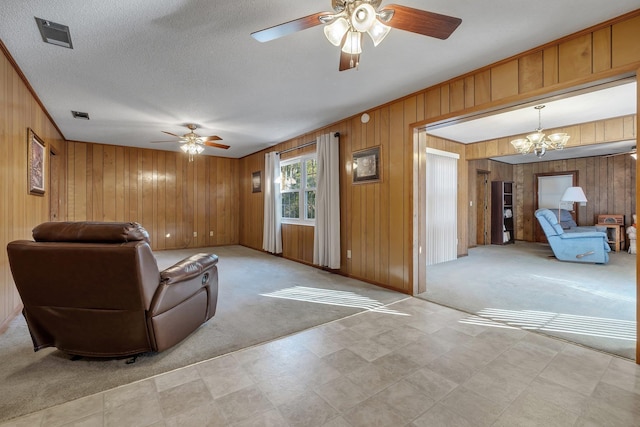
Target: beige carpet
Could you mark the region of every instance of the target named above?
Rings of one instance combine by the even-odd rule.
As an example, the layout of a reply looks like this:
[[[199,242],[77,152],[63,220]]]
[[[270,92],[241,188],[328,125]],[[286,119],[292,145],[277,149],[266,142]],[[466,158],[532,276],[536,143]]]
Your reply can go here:
[[[532,331],[556,337],[630,359],[635,359],[636,337],[636,256],[625,252],[610,253],[610,262],[604,265],[564,262],[555,259],[549,246],[545,244],[518,242],[514,245],[487,245],[470,249],[468,256],[452,261],[427,267],[427,291],[418,297],[477,315],[474,321],[481,323],[484,319],[494,320]]]
[[[125,384],[223,354],[294,333],[305,329],[404,299],[405,295],[240,246],[230,246],[203,249],[156,252],[159,266],[163,269],[186,256],[198,252],[211,252],[219,255],[219,296],[216,316],[178,345],[162,353],[144,355],[133,364],[126,364],[125,359],[111,360],[83,359],[72,361],[68,355],[55,349],[46,349],[34,353],[28,330],[21,315],[12,322],[8,331],[0,336],[0,421],[5,420],[77,398]]]

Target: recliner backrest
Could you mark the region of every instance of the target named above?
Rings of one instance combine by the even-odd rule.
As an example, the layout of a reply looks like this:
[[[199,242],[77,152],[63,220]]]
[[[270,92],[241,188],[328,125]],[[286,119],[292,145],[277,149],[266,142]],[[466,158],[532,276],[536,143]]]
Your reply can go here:
[[[559,223],[558,223],[556,215],[550,210],[545,208],[540,209],[536,210],[535,215],[544,231],[547,237],[558,235],[562,235],[564,231]]]

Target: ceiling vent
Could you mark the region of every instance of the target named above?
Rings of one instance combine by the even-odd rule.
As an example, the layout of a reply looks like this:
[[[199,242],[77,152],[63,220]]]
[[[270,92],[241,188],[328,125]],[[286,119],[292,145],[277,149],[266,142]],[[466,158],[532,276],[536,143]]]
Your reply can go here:
[[[72,49],[73,48],[69,31],[69,27],[61,24],[35,17],[36,21],[44,42]]]
[[[71,111],[73,117],[77,119],[80,119],[89,120],[89,114],[85,112],[73,111]]]

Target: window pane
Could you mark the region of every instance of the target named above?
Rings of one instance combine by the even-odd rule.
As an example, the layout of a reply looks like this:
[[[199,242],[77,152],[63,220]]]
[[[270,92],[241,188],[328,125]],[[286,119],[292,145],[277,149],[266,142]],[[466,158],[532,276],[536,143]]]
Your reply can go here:
[[[306,187],[309,189],[313,189],[317,188],[317,161],[314,159],[308,159],[306,162],[306,172],[307,176]]]
[[[315,219],[316,196],[316,192],[314,191],[307,191],[306,194],[306,219]]]
[[[281,166],[281,191],[296,190],[300,190],[301,180],[301,165],[299,162]]]
[[[291,192],[289,193],[282,193],[282,218],[290,218],[299,219],[299,192]]]

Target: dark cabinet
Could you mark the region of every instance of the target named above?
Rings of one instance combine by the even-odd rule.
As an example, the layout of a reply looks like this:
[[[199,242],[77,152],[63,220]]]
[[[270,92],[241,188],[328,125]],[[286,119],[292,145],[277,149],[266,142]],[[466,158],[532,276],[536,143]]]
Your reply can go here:
[[[501,245],[515,242],[515,195],[513,182],[501,181],[492,181],[491,192],[491,243]]]

